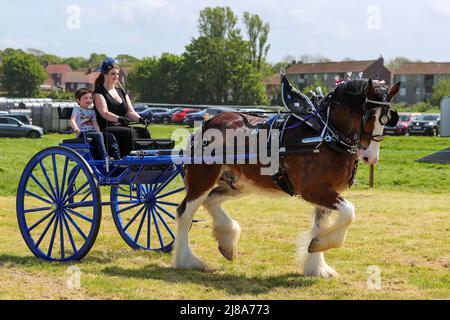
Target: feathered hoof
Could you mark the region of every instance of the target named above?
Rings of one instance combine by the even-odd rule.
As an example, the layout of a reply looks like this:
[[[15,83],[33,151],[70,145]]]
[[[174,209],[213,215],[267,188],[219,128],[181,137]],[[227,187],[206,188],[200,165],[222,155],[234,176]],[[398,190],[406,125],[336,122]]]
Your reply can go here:
[[[218,249],[220,252],[227,260],[232,261],[236,259],[237,257],[237,250],[233,248],[231,248],[225,249],[220,246],[218,246]]]
[[[208,267],[207,264],[200,259],[200,258],[195,255],[192,255],[184,259],[176,259],[174,263],[174,268],[179,269],[189,269],[205,271]]]
[[[315,253],[325,251],[328,249],[329,249],[325,244],[324,238],[320,237],[316,237],[312,239],[308,247],[308,253]]]

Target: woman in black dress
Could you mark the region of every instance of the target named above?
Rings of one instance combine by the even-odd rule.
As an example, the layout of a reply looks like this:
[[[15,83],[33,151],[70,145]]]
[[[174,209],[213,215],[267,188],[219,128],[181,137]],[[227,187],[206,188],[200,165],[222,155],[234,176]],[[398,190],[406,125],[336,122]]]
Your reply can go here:
[[[108,58],[100,65],[100,76],[95,80],[94,103],[97,115],[97,120],[101,131],[111,132],[115,136],[119,146],[120,152],[122,157],[130,154],[132,147],[132,137],[143,138],[150,138],[150,135],[146,129],[142,128],[132,128],[128,126],[130,121],[136,121],[147,125],[149,121],[140,116],[134,109],[132,105],[129,97],[124,91],[119,83],[119,67],[115,59]]]

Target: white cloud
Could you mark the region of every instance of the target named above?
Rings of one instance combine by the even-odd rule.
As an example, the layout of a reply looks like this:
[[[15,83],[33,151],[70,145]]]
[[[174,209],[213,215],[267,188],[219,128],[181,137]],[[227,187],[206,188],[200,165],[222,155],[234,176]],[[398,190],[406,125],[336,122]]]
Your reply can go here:
[[[6,38],[0,38],[0,48],[18,48],[22,49],[35,48],[39,48],[44,46],[48,43],[45,42],[33,39],[20,37],[16,38],[8,37],[4,37]]]
[[[123,19],[127,23],[135,24],[137,20],[137,17],[141,17],[147,15],[151,13],[155,10],[168,5],[168,2],[165,0],[129,0],[111,4],[111,8],[113,16],[117,15]]]

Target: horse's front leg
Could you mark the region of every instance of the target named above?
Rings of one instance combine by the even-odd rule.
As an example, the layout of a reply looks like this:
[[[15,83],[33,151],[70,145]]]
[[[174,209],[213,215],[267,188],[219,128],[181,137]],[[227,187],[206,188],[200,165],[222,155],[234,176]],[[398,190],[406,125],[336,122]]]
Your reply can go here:
[[[339,197],[335,204],[332,205],[332,208],[338,211],[338,217],[335,222],[330,225],[323,224],[318,228],[315,236],[311,241],[308,248],[308,253],[322,252],[332,248],[338,248],[343,246],[349,226],[355,220],[355,208],[353,204],[346,200]],[[316,214],[321,214],[321,212],[317,210]],[[319,219],[326,218],[318,216]]]

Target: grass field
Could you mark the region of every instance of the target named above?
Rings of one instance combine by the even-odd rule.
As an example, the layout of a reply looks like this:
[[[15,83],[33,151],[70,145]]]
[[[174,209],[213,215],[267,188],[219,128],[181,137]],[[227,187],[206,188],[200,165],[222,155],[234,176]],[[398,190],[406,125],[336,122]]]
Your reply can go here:
[[[357,185],[344,195],[356,205],[357,219],[350,229],[345,247],[326,252],[327,262],[342,274],[339,278],[330,280],[309,278],[299,275],[295,260],[296,242],[299,233],[309,229],[311,206],[298,199],[286,197],[274,203],[273,198],[257,195],[228,202],[224,208],[243,226],[238,260],[229,263],[220,254],[211,234],[211,219],[202,208],[196,217],[204,221],[194,224],[191,233],[193,250],[206,261],[211,269],[207,272],[181,271],[170,268],[172,255],[131,250],[118,235],[108,208],[104,207],[102,224],[97,242],[87,256],[81,261],[69,264],[47,263],[34,257],[21,238],[15,215],[15,196],[18,181],[23,168],[34,153],[48,146],[55,145],[67,136],[50,134],[39,140],[0,138],[0,272],[2,276],[0,284],[0,299],[271,299],[450,299],[450,165],[416,164],[415,159],[450,146],[450,139],[422,137],[388,137],[382,145],[381,161],[376,170],[374,191],[368,188],[368,167],[360,165]],[[81,269],[81,288],[76,290],[67,288],[67,268],[74,265]],[[377,266],[381,271],[381,290],[368,289],[367,283],[369,266]],[[153,136],[168,136],[174,127],[152,126]]]

